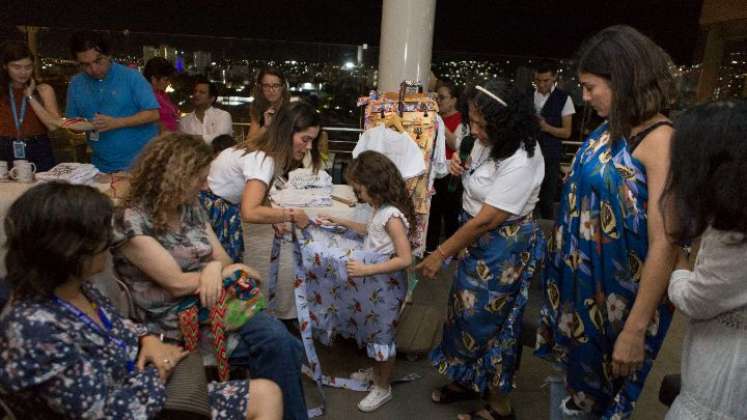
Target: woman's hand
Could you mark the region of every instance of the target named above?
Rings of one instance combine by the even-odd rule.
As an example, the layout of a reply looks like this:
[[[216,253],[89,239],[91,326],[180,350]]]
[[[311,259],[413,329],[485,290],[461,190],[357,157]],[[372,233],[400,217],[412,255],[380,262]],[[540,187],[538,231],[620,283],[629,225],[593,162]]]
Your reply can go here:
[[[275,236],[281,238],[290,231],[290,229],[287,223],[277,223],[272,225],[273,229],[275,233]]]
[[[136,365],[138,369],[142,371],[145,367],[146,363],[151,363],[158,369],[161,380],[164,383],[180,360],[184,358],[189,352],[178,346],[164,343],[154,336],[150,335],[141,338],[140,343],[140,349]]]
[[[33,95],[36,89],[36,83],[32,76],[29,80],[29,84],[25,90],[24,95],[28,97]]]
[[[450,161],[449,160],[449,165],[448,170],[450,174],[456,176],[460,176],[464,173],[465,169],[462,164],[462,162],[458,154],[459,153],[454,153]]]
[[[424,277],[428,279],[435,279],[437,275],[440,271],[444,262],[436,252],[432,252],[419,264],[415,268],[416,271],[420,273]]]
[[[612,358],[612,372],[614,376],[619,377],[629,376],[642,367],[644,360],[644,345],[645,331],[638,332],[632,331],[626,328],[622,329],[615,342]]]
[[[261,283],[262,279],[261,274],[255,269],[249,266],[242,263],[235,263],[227,266],[223,268],[222,273],[222,277],[224,278],[234,273],[235,271],[240,270],[245,271],[249,276],[251,278],[256,280],[258,284]]]
[[[217,261],[212,261],[206,265],[200,273],[199,282],[199,286],[196,292],[200,297],[201,304],[203,307],[210,308],[218,301],[223,288],[223,278],[222,274],[221,263]]]
[[[272,121],[273,117],[274,117],[275,111],[272,107],[270,107],[263,113],[264,119],[264,127],[268,127]]]
[[[306,228],[309,224],[310,220],[308,216],[304,210],[300,209],[295,209],[294,212],[295,225],[302,229]]]
[[[353,277],[363,277],[369,275],[368,270],[368,265],[356,260],[349,260],[346,265],[348,276]]]

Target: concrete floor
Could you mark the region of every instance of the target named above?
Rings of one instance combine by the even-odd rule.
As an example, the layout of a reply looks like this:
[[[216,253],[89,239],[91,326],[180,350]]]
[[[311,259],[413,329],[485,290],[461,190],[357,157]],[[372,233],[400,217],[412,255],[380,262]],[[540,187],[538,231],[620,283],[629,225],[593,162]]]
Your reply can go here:
[[[422,353],[418,361],[408,361],[404,354],[400,354],[394,377],[399,377],[413,372],[423,376],[415,381],[394,386],[392,401],[373,413],[361,413],[356,406],[357,402],[364,397],[365,393],[326,387],[327,411],[320,419],[329,420],[420,419],[455,419],[457,414],[471,411],[481,405],[477,401],[456,403],[452,405],[438,405],[430,401],[431,390],[448,382],[429,363]],[[548,363],[533,356],[531,348],[524,347],[520,369],[516,378],[516,388],[510,397],[518,419],[547,419],[549,411],[549,390],[543,385],[547,376],[554,372]],[[658,391],[663,375],[679,372],[681,345],[684,332],[685,320],[678,313],[673,322],[662,350],[648,379],[634,415],[633,420],[654,420],[664,418],[667,408],[658,401]],[[418,306],[419,315],[426,314],[423,323],[440,324],[445,316],[455,262],[434,281],[421,280],[413,295],[412,305]],[[352,341],[341,340],[327,348],[318,343],[316,347],[325,374],[346,377],[358,369],[370,366],[369,359]],[[245,262],[256,267],[262,272],[267,272],[272,233],[269,226],[245,225],[246,245]],[[534,283],[525,315],[525,319],[537,319],[541,302],[541,289]],[[288,247],[280,255],[280,278],[291,276],[292,253]],[[318,405],[320,400],[315,383],[305,377],[306,396],[310,407]],[[412,332],[402,328],[417,328],[418,324],[403,323],[399,336],[413,336]],[[434,345],[441,339],[437,334],[430,343]]]
[[[356,404],[366,394],[342,389],[326,388],[327,412],[321,419],[330,420],[416,419],[455,419],[457,414],[471,411],[480,405],[476,401],[442,405],[435,404],[430,401],[430,394],[433,389],[447,383],[447,379],[438,373],[423,356],[418,361],[409,361],[401,354],[396,369],[395,377],[414,372],[422,376],[419,380],[393,386],[393,400],[372,414],[357,411]],[[532,355],[532,349],[524,347],[520,370],[517,375],[516,390],[510,395],[518,419],[547,419],[549,411],[549,389],[543,385],[546,377],[553,373],[550,365]],[[658,401],[658,389],[664,375],[679,372],[680,350],[685,324],[683,317],[677,314],[665,343],[636,408],[633,420],[650,420],[664,418],[667,408]],[[359,351],[354,342],[342,340],[329,347],[316,345],[325,374],[347,376],[358,369],[370,366],[364,351]],[[413,304],[431,306],[442,320],[445,315],[447,296],[451,282],[453,268],[434,281],[421,281],[415,291]],[[307,396],[310,406],[318,404],[319,398],[315,385],[311,380],[305,379]],[[536,316],[539,305],[534,294],[527,310],[527,316]]]

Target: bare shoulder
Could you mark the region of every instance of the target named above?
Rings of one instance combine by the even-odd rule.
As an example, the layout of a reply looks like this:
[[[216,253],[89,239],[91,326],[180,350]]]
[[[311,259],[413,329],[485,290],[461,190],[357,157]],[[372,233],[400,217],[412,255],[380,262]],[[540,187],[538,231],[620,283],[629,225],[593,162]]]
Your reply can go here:
[[[51,85],[44,83],[40,83],[42,84],[37,85],[37,90],[38,90],[40,94],[54,94],[54,90]]]
[[[647,166],[650,164],[660,163],[664,159],[668,160],[671,145],[672,137],[674,131],[672,127],[668,125],[661,125],[649,133],[641,142],[634,152],[634,156]]]

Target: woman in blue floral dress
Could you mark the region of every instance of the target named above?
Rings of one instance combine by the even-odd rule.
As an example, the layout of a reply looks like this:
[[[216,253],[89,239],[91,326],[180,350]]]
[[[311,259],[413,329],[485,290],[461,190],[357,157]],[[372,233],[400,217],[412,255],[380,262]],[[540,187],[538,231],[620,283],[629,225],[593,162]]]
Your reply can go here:
[[[666,297],[667,283],[678,250],[665,236],[659,202],[668,171],[671,124],[661,113],[668,108],[672,81],[669,58],[656,44],[630,27],[615,26],[603,30],[588,41],[581,50],[578,70],[584,98],[607,121],[590,134],[576,155],[561,198],[561,209],[548,250],[545,278],[546,301],[542,311],[536,354],[559,363],[565,371],[566,388],[570,395],[559,408],[565,415],[587,418],[621,419],[630,417],[671,321],[673,310]]]
[[[450,296],[442,342],[433,350],[430,357],[435,367],[452,382],[433,392],[432,401],[442,404],[483,395],[487,403],[481,408],[459,419],[513,419],[514,415],[508,397],[514,386],[514,374],[518,366],[522,316],[526,305],[529,281],[544,255],[544,240],[540,228],[532,216],[544,175],[544,159],[536,143],[538,127],[531,101],[528,96],[500,81],[476,87],[467,93],[471,133],[477,139],[468,160],[463,163],[454,155],[450,169],[451,174],[462,176],[464,191],[462,202],[462,226],[417,267],[425,277],[432,278],[438,273],[446,259],[465,250],[465,256],[460,259]]]
[[[165,383],[176,365],[187,354],[179,347],[163,343],[145,328],[121,317],[112,306],[91,284],[90,277],[104,269],[111,235],[112,204],[108,198],[91,187],[52,182],[34,187],[18,199],[11,207],[5,221],[8,243],[7,265],[9,282],[14,289],[10,306],[0,319],[0,392],[19,418],[30,419],[69,418],[101,419],[143,419],[156,417],[163,409],[166,399]],[[280,419],[282,415],[282,398],[278,386],[267,380],[214,382],[208,385],[209,401],[214,419]]]

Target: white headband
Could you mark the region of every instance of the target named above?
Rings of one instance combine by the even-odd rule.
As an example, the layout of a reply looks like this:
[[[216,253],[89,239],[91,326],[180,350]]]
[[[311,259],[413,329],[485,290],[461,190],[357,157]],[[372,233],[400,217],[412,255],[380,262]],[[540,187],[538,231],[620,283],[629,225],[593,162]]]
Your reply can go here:
[[[505,107],[508,107],[507,103],[499,97],[481,86],[477,85],[474,87],[479,91],[483,92],[484,93],[501,104]]]

